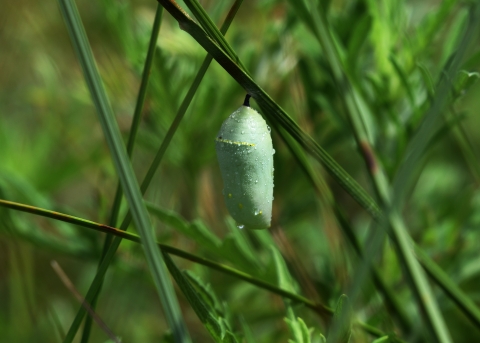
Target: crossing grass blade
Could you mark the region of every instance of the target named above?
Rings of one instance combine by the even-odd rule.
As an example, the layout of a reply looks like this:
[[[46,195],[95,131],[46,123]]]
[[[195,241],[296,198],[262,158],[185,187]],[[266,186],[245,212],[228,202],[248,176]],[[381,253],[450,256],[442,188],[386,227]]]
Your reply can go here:
[[[128,158],[111,106],[109,102],[92,53],[77,7],[73,0],[59,0],[59,5],[77,56],[79,61],[100,121],[115,167],[123,189],[136,227],[140,234],[148,265],[161,301],[168,324],[172,331],[176,342],[191,342],[185,325],[175,293],[162,257],[156,246],[152,226],[145,206],[131,165]],[[65,342],[72,341],[74,337],[67,336]]]
[[[162,5],[180,24],[183,30],[190,34],[243,88],[254,98],[265,114],[270,122],[275,121],[281,126],[308,152],[315,158],[322,163],[330,174],[362,207],[375,218],[380,217],[380,211],[378,206],[372,198],[329,154],[294,122],[289,115],[256,83],[241,66],[234,61],[231,56],[227,55],[223,49],[211,38],[206,33],[200,26],[185,14],[175,1],[167,0],[158,0]]]
[[[332,316],[335,310],[321,303],[317,303],[298,294],[284,289],[255,277],[238,269],[198,256],[174,247],[156,242],[155,244],[159,247],[162,252],[174,255],[205,266],[212,269],[225,274],[242,280],[263,289],[293,301],[295,303],[302,304],[313,311],[322,316]],[[139,236],[114,227],[58,212],[23,204],[0,199],[0,207],[3,207],[36,215],[76,225],[80,227],[86,228],[113,235],[117,237],[141,244],[142,242],[141,237]],[[382,331],[374,327],[363,322],[358,321],[354,323],[364,331],[376,337],[380,337],[384,335]],[[103,265],[108,257],[108,253],[106,258],[102,264]]]
[[[144,194],[153,178],[172,139],[195,94],[212,60],[211,56],[207,55],[199,70],[176,115],[160,147],[157,152],[155,157],[146,174],[140,188],[141,193]],[[117,236],[110,244],[106,253],[103,257],[97,271],[97,274],[92,282],[85,298],[87,301],[92,302],[95,298],[100,290],[103,279],[111,261],[122,240],[122,236]],[[225,33],[228,29],[234,18],[243,0],[236,0],[232,6],[222,26],[221,31]],[[76,315],[74,320],[67,334],[67,338],[72,339],[78,330],[85,314],[84,308],[80,308]],[[131,213],[129,211],[120,226],[120,230],[126,231],[130,224],[132,219]],[[133,149],[133,139],[131,146]]]
[[[136,136],[141,121],[143,106],[145,101],[149,79],[151,72],[152,66],[157,44],[158,37],[162,20],[163,7],[157,5],[157,10],[155,16],[150,39],[147,55],[145,62],[139,91],[134,112],[126,148],[128,156],[131,158],[133,151]],[[116,225],[119,213],[123,194],[120,182],[119,181],[115,194],[110,215],[109,225],[114,227]],[[93,320],[91,316],[87,316],[83,330],[81,343],[87,343],[89,340]],[[106,254],[113,238],[113,235],[107,234],[105,238],[99,265],[102,261]],[[96,297],[91,301],[91,306],[94,310],[101,288],[100,289]]]

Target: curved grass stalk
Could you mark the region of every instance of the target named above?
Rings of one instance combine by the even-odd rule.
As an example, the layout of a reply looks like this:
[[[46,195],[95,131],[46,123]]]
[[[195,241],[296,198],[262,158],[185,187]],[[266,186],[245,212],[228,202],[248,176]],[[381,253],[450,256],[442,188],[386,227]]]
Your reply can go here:
[[[141,185],[141,194],[145,193],[162,159],[164,154],[170,143],[203,78],[212,60],[211,56],[207,55],[181,105],[152,163],[149,168],[145,177]],[[94,300],[99,291],[105,274],[114,255],[122,240],[122,236],[117,236],[111,243],[101,261],[94,279],[85,297],[86,301],[90,302]],[[74,320],[67,334],[68,342],[70,342],[76,334],[86,313],[83,308],[80,308],[76,315]],[[236,14],[243,0],[236,0],[232,6],[222,26],[221,31],[225,33],[228,29]],[[130,224],[132,219],[130,211],[125,217],[120,227],[120,230],[126,231]]]
[[[60,9],[65,22],[94,104],[96,108],[98,117],[118,175],[123,189],[136,227],[140,234],[147,262],[158,294],[161,302],[168,325],[172,331],[175,342],[191,342],[178,302],[175,292],[162,256],[156,247],[151,223],[141,195],[140,190],[122,140],[121,135],[94,59],[88,39],[74,0],[59,0]],[[75,336],[70,333],[66,338],[66,342],[71,342]]]
[[[145,62],[140,86],[128,139],[127,144],[127,155],[131,158],[133,151],[135,139],[141,120],[143,107],[150,76],[157,43],[158,36],[162,20],[163,7],[157,5],[157,10],[155,16],[150,39],[147,55]],[[109,225],[112,226],[116,226],[120,209],[122,197],[123,194],[120,182],[118,182],[110,214]],[[81,343],[87,343],[90,335],[93,320],[91,316],[87,316],[83,330]],[[105,238],[99,265],[104,258],[112,241],[113,235],[107,234]],[[91,303],[91,307],[94,309],[96,305],[100,291],[99,291]]]
[[[332,316],[335,311],[331,308],[322,304],[314,302],[298,294],[285,290],[232,267],[219,263],[207,259],[159,242],[154,242],[162,251],[177,256],[202,265],[247,282],[266,290],[305,306],[318,314]],[[65,222],[113,235],[134,242],[142,244],[141,237],[137,235],[114,227],[58,212],[44,209],[20,203],[0,199],[0,206],[3,207]],[[366,332],[376,337],[381,337],[385,334],[380,330],[365,323],[359,321],[355,323]]]

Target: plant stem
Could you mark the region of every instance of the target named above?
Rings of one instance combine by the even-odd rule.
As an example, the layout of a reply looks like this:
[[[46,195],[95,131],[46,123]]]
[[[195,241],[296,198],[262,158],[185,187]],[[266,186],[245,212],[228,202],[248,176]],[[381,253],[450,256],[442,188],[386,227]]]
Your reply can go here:
[[[242,280],[281,296],[289,299],[297,303],[301,303],[318,314],[324,314],[332,316],[335,311],[331,308],[322,304],[314,302],[302,296],[280,288],[274,285],[259,279],[251,275],[231,267],[224,264],[218,263],[171,246],[156,242],[161,251],[177,256],[202,265]],[[102,232],[126,239],[133,242],[142,243],[141,238],[137,235],[120,229],[81,218],[57,212],[23,204],[0,199],[0,206],[45,217],[46,217]],[[386,335],[381,331],[365,323],[358,321],[357,325],[367,332],[376,337],[380,337]]]

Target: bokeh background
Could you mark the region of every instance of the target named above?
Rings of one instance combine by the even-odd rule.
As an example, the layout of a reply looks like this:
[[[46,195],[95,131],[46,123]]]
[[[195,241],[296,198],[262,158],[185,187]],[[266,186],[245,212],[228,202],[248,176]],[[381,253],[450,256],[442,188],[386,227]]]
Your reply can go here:
[[[101,223],[107,223],[118,179],[97,116],[56,1],[3,0],[0,6],[0,198],[66,213]],[[368,127],[376,151],[390,179],[394,177],[408,143],[422,119],[446,62],[460,41],[469,11],[466,1],[334,0],[319,2],[345,54],[344,59],[372,114]],[[368,191],[373,191],[338,92],[332,80],[330,68],[321,48],[287,1],[267,0],[245,0],[226,36],[258,84]],[[480,230],[480,203],[478,162],[480,137],[478,112],[480,87],[473,83],[459,89],[443,113],[445,121],[430,145],[414,190],[410,195],[403,214],[412,236],[476,302],[480,303]],[[105,235],[53,220],[0,208],[0,342],[60,342],[80,305],[51,269],[50,260],[57,260],[80,292],[84,295],[94,275]],[[245,91],[214,61],[211,65],[168,150],[146,196],[148,200],[183,217],[186,221],[201,220],[222,240],[239,234],[223,203],[222,184],[214,150],[214,138],[223,120],[242,104]],[[271,232],[305,293],[332,306],[348,285],[355,281],[348,278],[358,260],[342,236],[327,205],[315,191],[276,132],[272,132],[275,153],[274,225]],[[128,136],[157,2],[134,0],[76,1],[122,134]],[[142,180],[206,53],[165,11],[142,119],[132,160],[137,177]],[[124,241],[110,270],[97,307],[98,314],[124,342],[158,342],[164,339],[167,327],[140,245]],[[281,298],[193,263],[175,259],[179,266],[193,271],[207,283],[230,309],[233,323],[248,323],[258,342],[282,342],[290,337]],[[433,288],[455,342],[480,341],[480,333],[438,288]],[[413,319],[420,317],[391,246],[386,244],[381,262],[385,276]],[[312,159],[313,167],[325,180],[360,237],[364,237],[371,219]],[[355,311],[358,317],[373,324],[389,327],[390,320],[382,308],[380,298],[371,284],[367,284]],[[212,257],[199,244],[152,216],[158,240],[205,257]],[[194,342],[212,341],[184,297],[177,292]],[[474,82],[480,63],[477,35],[461,68]],[[232,1],[200,1],[212,18],[220,26]],[[315,331],[325,332],[325,324],[307,310],[299,307],[298,312]],[[105,334],[94,325],[91,342],[107,342]],[[356,329],[352,342],[370,342],[374,339]],[[268,259],[265,252],[257,251],[259,264]]]

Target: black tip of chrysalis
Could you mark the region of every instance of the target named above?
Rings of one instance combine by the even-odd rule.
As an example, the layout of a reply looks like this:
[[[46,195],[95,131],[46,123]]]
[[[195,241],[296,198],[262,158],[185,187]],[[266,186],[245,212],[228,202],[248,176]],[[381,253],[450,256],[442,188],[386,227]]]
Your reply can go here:
[[[249,94],[247,94],[244,100],[243,106],[250,107],[250,105],[249,101],[251,97],[251,95]]]

